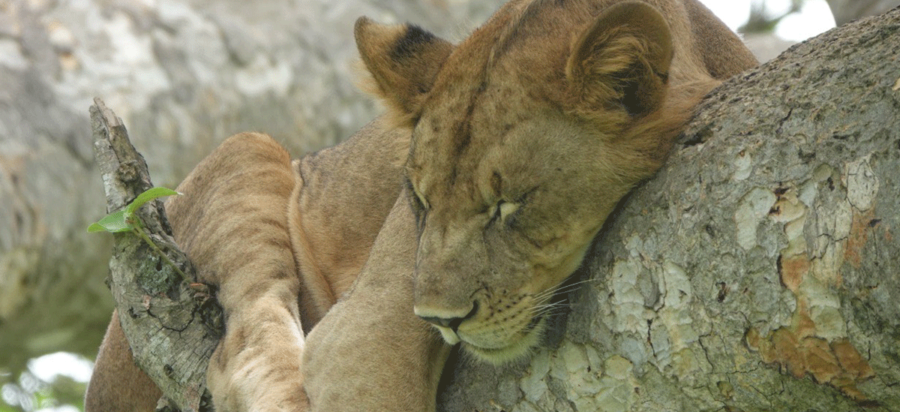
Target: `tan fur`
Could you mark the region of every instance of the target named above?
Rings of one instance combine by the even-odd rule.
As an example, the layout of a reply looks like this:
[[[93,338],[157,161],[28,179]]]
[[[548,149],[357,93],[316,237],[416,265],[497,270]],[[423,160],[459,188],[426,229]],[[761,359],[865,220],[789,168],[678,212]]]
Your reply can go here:
[[[119,323],[118,314],[114,309],[113,315],[97,357],[84,403],[85,411],[104,412],[129,411],[136,412],[153,412],[161,395],[160,391],[150,379],[133,361],[130,348]]]
[[[701,98],[722,79],[756,64],[740,41],[695,0],[657,0],[641,2],[606,0],[515,0],[508,3],[485,24],[449,54],[427,51],[435,41],[419,34],[411,37],[430,39],[415,48],[396,46],[406,38],[396,27],[382,27],[360,19],[355,30],[361,54],[390,109],[414,131],[406,171],[420,228],[413,293],[416,314],[434,324],[449,344],[461,341],[465,350],[487,361],[500,363],[522,356],[539,341],[549,300],[558,286],[578,267],[589,244],[619,199],[660,167],[673,140]],[[415,79],[415,84],[432,84],[428,89],[410,87],[401,80],[435,72],[434,79]],[[388,56],[417,64],[395,64]]]
[[[196,168],[179,189],[187,194],[167,204],[177,239],[200,269],[203,280],[220,286],[219,299],[226,311],[227,332],[209,364],[208,383],[219,411],[267,410],[382,411],[434,410],[437,383],[451,343],[459,342],[476,357],[498,364],[524,355],[540,340],[548,301],[560,283],[578,267],[590,242],[622,195],[661,167],[672,141],[702,97],[723,79],[756,64],[739,40],[696,0],[650,0],[638,3],[615,0],[512,0],[458,47],[411,26],[382,26],[361,18],[354,29],[362,58],[374,81],[372,89],[387,102],[390,112],[338,147],[304,157],[292,165],[281,147],[263,135],[249,134],[233,137]],[[130,404],[115,398],[119,385],[142,381],[136,368],[109,369],[131,360],[122,334],[108,333],[87,398],[90,410],[132,410]],[[148,399],[155,393],[148,388],[137,398]],[[404,173],[408,186],[398,198]]]
[[[308,403],[302,388],[301,357],[304,346],[304,330],[310,330],[355,280],[379,231],[400,190],[400,169],[408,150],[409,132],[389,130],[376,120],[353,138],[336,147],[306,156],[292,165],[286,151],[268,136],[250,133],[233,136],[200,163],[177,189],[185,195],[171,198],[166,207],[176,240],[198,269],[201,281],[219,286],[217,297],[225,311],[226,333],[210,360],[206,381],[218,411],[297,410]],[[129,348],[114,316],[106,336],[86,396],[87,411],[109,411],[154,410],[160,393],[133,363]]]
[[[413,294],[412,269],[415,259],[415,221],[405,197],[399,197],[373,247],[372,254],[350,294],[334,306],[308,337],[308,345],[303,357],[305,386],[313,411],[435,411],[437,385],[450,348],[427,324],[413,314]]]
[[[363,128],[349,140],[337,146],[305,156],[295,163],[300,178],[288,206],[294,255],[301,270],[304,288],[301,300],[304,306],[304,322],[310,326],[315,325],[338,298],[350,288],[368,258],[370,249],[402,186],[400,180],[402,165],[408,153],[409,131],[390,129],[380,117]]]

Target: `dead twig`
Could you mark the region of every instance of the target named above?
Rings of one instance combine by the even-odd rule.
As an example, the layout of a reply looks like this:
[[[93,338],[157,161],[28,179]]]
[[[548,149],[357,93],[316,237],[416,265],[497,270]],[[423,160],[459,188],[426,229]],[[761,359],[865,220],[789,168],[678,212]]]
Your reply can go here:
[[[196,292],[187,280],[196,280],[195,271],[187,257],[176,245],[161,201],[152,200],[134,212],[148,238],[144,239],[130,232],[116,233],[113,255],[110,261],[108,282],[116,303],[122,328],[130,343],[135,361],[161,389],[170,407],[186,411],[199,411],[209,403],[204,400],[207,364],[221,334],[221,310],[213,299],[196,300]],[[129,141],[127,131],[119,118],[98,98],[90,109],[95,157],[100,168],[106,194],[108,213],[122,209],[140,194],[152,187],[146,163]],[[151,247],[145,240],[151,241],[155,246]],[[188,278],[183,279],[178,270]]]

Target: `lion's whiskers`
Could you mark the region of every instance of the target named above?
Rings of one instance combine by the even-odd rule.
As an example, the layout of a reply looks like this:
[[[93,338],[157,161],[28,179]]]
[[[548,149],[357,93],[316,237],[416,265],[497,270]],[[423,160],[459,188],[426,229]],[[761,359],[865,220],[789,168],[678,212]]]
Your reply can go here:
[[[574,291],[578,289],[584,284],[591,283],[597,281],[594,279],[587,279],[579,281],[569,284],[565,284],[557,288],[550,288],[539,293],[535,294],[533,298],[537,301],[542,301],[552,297],[557,294],[564,293],[568,293]]]
[[[539,305],[534,306],[531,310],[533,316],[539,316],[554,312],[559,309],[566,308],[567,304],[563,302],[554,302],[551,303]]]

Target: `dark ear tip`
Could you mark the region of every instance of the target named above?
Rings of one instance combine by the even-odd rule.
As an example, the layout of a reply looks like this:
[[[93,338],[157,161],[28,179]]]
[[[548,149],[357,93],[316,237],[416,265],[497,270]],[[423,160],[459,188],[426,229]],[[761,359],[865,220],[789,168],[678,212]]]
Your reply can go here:
[[[354,36],[357,42],[359,43],[360,37],[366,28],[372,24],[374,24],[372,20],[365,16],[360,16],[356,21],[354,25]]]

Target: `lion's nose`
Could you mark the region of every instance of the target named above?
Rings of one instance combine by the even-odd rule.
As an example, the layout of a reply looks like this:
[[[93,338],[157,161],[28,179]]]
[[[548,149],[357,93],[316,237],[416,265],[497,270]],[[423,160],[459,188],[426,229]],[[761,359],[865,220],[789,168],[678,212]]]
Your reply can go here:
[[[417,308],[415,308],[416,315],[425,321],[438,326],[448,328],[456,332],[458,328],[464,321],[473,317],[477,313],[478,307],[477,302],[473,302],[471,310],[466,314],[462,316],[429,316],[431,314]]]

